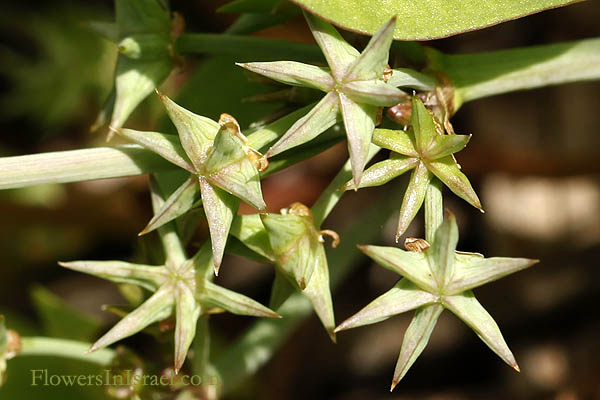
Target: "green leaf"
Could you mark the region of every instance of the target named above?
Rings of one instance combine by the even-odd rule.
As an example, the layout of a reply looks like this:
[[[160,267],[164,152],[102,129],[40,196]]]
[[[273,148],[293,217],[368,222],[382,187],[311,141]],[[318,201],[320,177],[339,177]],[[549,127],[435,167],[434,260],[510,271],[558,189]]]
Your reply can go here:
[[[89,351],[92,352],[107,346],[140,331],[152,323],[165,319],[171,314],[174,301],[173,288],[171,285],[163,285],[146,301],[140,306],[126,316],[97,341],[92,346]]]
[[[435,136],[430,148],[423,154],[423,157],[428,159],[433,160],[445,157],[455,153],[461,150],[466,146],[472,135],[442,135],[440,136]]]
[[[188,179],[174,191],[155,214],[145,228],[141,231],[139,235],[142,235],[150,232],[162,226],[189,211],[195,204],[197,196],[199,192],[198,178],[194,175],[190,175]]]
[[[394,28],[396,24],[396,17],[394,16],[385,24],[378,31],[371,39],[361,54],[348,68],[347,73],[343,80],[346,82],[372,80],[376,79],[381,80],[385,69],[388,63],[389,52],[393,37]]]
[[[33,305],[43,326],[44,334],[48,336],[87,341],[91,339],[100,327],[100,321],[90,315],[74,309],[49,290],[40,285],[36,284],[31,289],[30,294]]]
[[[450,190],[473,206],[481,210],[483,210],[479,199],[468,179],[460,170],[452,156],[448,156],[431,162],[427,162],[427,169],[437,176]]]
[[[395,369],[391,389],[392,391],[398,383],[404,376],[425,348],[428,342],[439,317],[444,309],[440,304],[432,304],[420,308],[416,310],[415,315],[405,333],[402,343],[402,345]]]
[[[409,131],[382,129],[376,129],[374,130],[372,142],[376,145],[391,150],[396,153],[412,157],[420,157],[415,148],[415,139],[413,134]]]
[[[185,360],[191,344],[195,336],[197,322],[201,312],[201,307],[197,302],[192,290],[184,281],[179,281],[176,286],[176,316],[175,339],[174,362],[174,370],[177,375]]]
[[[204,178],[200,177],[199,179],[201,195],[204,209],[208,222],[212,246],[214,260],[215,274],[218,274],[223,256],[226,243],[233,217],[236,213],[239,205],[239,199],[219,188],[211,186]]]
[[[397,68],[392,70],[392,75],[387,82],[390,85],[397,87],[407,87],[422,91],[433,91],[436,86],[436,80],[430,76],[407,68]]]
[[[374,300],[357,313],[352,316],[339,325],[335,330],[336,332],[357,327],[376,323],[387,319],[393,316],[437,301],[437,297],[427,292],[420,289],[413,283],[407,279],[401,279],[394,287]]]
[[[170,28],[170,23],[169,12],[158,0],[115,0],[115,7],[116,20],[121,38],[132,34],[148,32],[169,32]]]
[[[177,129],[180,138],[181,144],[192,163],[197,170],[201,170],[203,164],[212,145],[216,135],[220,128],[218,123],[208,118],[195,114],[180,106],[166,96],[159,93],[159,96],[164,105],[171,120]]]
[[[425,251],[427,257],[434,276],[438,284],[439,289],[444,287],[451,281],[454,272],[455,256],[455,252],[459,237],[457,224],[453,213],[448,213],[440,227],[436,231],[434,240],[430,248]]]
[[[275,312],[250,298],[217,285],[206,280],[202,289],[201,295],[199,300],[209,306],[222,308],[234,314],[260,317],[281,318],[281,316]]]
[[[336,123],[338,114],[338,107],[339,100],[337,94],[332,90],[318,102],[306,115],[295,122],[280,139],[266,152],[266,157],[271,157],[291,148],[310,141]]]
[[[279,309],[285,302],[288,298],[296,292],[295,288],[285,276],[281,273],[276,271],[275,274],[275,278],[273,282],[269,304],[269,307],[273,309]]]
[[[283,0],[234,0],[220,7],[217,11],[225,13],[270,13]]]
[[[423,162],[419,162],[413,172],[404,196],[399,215],[399,219],[396,237],[396,241],[406,231],[417,214],[423,203],[428,188],[429,182],[431,178],[431,174]]]
[[[467,260],[462,261],[459,257],[452,282],[445,288],[445,292],[449,294],[454,294],[480,286],[531,266],[539,262],[539,260],[520,258],[512,258],[500,257],[484,258],[476,256],[469,256]]]
[[[375,164],[364,171],[358,188],[380,186],[401,175],[415,166],[418,161],[413,158],[402,157],[402,158],[385,160]],[[355,188],[351,180],[344,187],[347,191]]]
[[[237,63],[238,66],[285,84],[296,86],[308,87],[328,92],[336,85],[328,69],[307,64],[291,61],[278,61],[276,62],[265,62]]]
[[[241,241],[245,246],[266,258],[274,262],[275,257],[271,248],[269,237],[259,214],[252,214],[250,215],[239,215],[234,218],[231,226],[230,233]]]
[[[236,196],[260,210],[264,210],[266,206],[262,196],[259,172],[246,154],[246,147],[239,138],[235,136],[227,129],[224,127],[219,130],[215,138],[213,146],[203,166],[202,172],[207,181]]]
[[[434,122],[433,117],[425,107],[422,101],[417,96],[413,96],[412,101],[412,114],[411,123],[416,140],[415,147],[422,155],[428,150],[434,138],[437,134]]]
[[[404,100],[408,99],[408,95],[395,87],[386,83],[381,80],[367,80],[363,81],[354,81],[344,84],[341,89],[343,93],[350,97],[356,102],[379,106],[392,106],[397,104]]]
[[[429,267],[426,257],[423,253],[405,251],[398,248],[381,246],[364,245],[359,247],[360,250],[376,262],[383,267],[401,275],[413,282],[421,288],[430,292],[436,292],[437,286]]]
[[[454,313],[470,327],[471,327],[484,343],[504,361],[519,372],[519,368],[512,353],[508,347],[502,335],[498,326],[491,316],[477,300],[470,290],[460,295],[450,296],[444,296],[442,300],[444,305]]]
[[[353,179],[355,186],[359,186],[362,174],[365,166],[367,162],[368,152],[376,122],[377,107],[366,104],[358,104],[344,94],[340,92],[339,96],[340,110],[342,114],[345,127],[348,139],[348,149],[352,166],[353,175]]]
[[[118,283],[131,283],[145,288],[151,291],[156,290],[164,281],[162,278],[158,279],[159,267],[148,265],[134,264],[121,261],[74,261],[72,262],[57,262],[61,266],[73,270],[106,279]]]
[[[302,293],[310,300],[317,315],[333,342],[336,342],[336,336],[334,331],[335,327],[335,320],[331,294],[329,271],[326,257],[322,244],[320,244],[320,249],[317,253],[313,274],[308,284]]]
[[[193,173],[194,168],[189,159],[180,142],[176,136],[156,132],[146,131],[140,131],[122,128],[115,130],[118,134],[156,153],[170,162]]]
[[[425,40],[445,37],[468,31],[479,29],[548,9],[563,6],[576,1],[570,0],[507,0],[499,2],[489,2],[483,3],[477,0],[430,0],[426,2],[415,0],[355,0],[351,2],[340,0],[291,0],[295,3],[309,11],[345,29],[366,34],[373,34],[392,16],[398,16],[402,18],[402,23],[397,24],[394,34],[394,38],[400,40]]]
[[[360,54],[356,49],[346,42],[332,25],[319,18],[313,16],[305,12],[305,17],[313,35],[317,43],[323,52],[331,69],[332,75],[337,82],[341,82],[349,67],[358,58]]]

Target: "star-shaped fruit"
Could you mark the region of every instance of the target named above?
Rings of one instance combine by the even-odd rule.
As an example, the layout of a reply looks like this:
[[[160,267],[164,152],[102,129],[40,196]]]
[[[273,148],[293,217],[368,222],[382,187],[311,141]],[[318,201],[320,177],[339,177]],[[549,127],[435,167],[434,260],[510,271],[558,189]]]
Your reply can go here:
[[[276,278],[273,286],[270,307],[276,309],[294,290],[298,290],[308,298],[331,339],[335,342],[335,322],[329,280],[329,271],[324,246],[324,236],[329,236],[333,239],[332,246],[336,247],[339,242],[339,236],[334,231],[321,229],[317,227],[310,209],[297,201],[288,208],[281,210],[281,214],[242,215],[237,217],[230,232],[249,248],[274,264],[276,269]]]
[[[130,283],[154,292],[146,301],[126,316],[90,347],[90,351],[95,351],[136,333],[153,323],[166,319],[174,314],[176,320],[174,368],[177,372],[184,363],[188,350],[194,338],[197,322],[200,315],[214,312],[221,309],[237,314],[264,317],[280,317],[274,311],[247,297],[222,287],[212,282],[213,257],[207,241],[192,258],[187,258],[182,244],[174,229],[174,224],[170,223],[157,229],[167,258],[165,263],[159,266],[136,264],[119,261],[87,261],[59,262],[61,266],[120,283]],[[160,210],[164,202],[158,191],[157,183],[151,182],[153,206],[154,210]]]
[[[324,68],[292,61],[260,62],[237,64],[249,70],[286,84],[309,87],[323,91],[327,94],[302,118],[297,121],[267,152],[265,156],[270,157],[311,140],[336,123],[339,113],[341,113],[348,139],[348,148],[352,165],[354,182],[358,186],[367,158],[368,150],[376,123],[378,108],[384,106],[392,106],[407,98],[405,93],[384,81],[384,72],[386,68],[396,20],[395,16],[374,35],[361,54],[345,41],[332,25],[310,14],[304,14],[316,41],[322,50],[330,68]]]
[[[335,332],[378,322],[400,313],[416,309],[415,315],[405,334],[394,374],[391,390],[395,387],[418,357],[426,345],[439,316],[444,309],[449,309],[462,320],[504,361],[518,371],[518,366],[496,323],[474,296],[472,289],[528,267],[539,261],[530,259],[494,257],[486,258],[478,254],[457,252],[458,230],[454,216],[450,212],[437,230],[432,245],[424,251],[404,251],[395,247],[359,246],[362,251],[382,266],[404,277],[394,287],[338,326]]]
[[[167,200],[140,234],[147,233],[183,214],[198,204],[198,193],[201,193],[202,203],[209,227],[216,273],[218,273],[232,220],[237,211],[240,199],[260,210],[267,208],[261,193],[259,170],[266,169],[266,159],[247,145],[246,137],[241,133],[238,123],[229,114],[222,114],[218,123],[189,111],[178,105],[167,97],[158,93],[179,134],[179,141],[174,136],[155,132],[145,132],[128,129],[115,129],[116,132],[150,150],[155,152],[174,164],[190,172],[190,176]]]
[[[467,177],[461,172],[460,168],[453,155],[464,148],[470,139],[470,135],[454,135],[442,134],[440,126],[436,124],[432,115],[417,96],[413,96],[412,103],[413,110],[412,115],[411,129],[406,131],[394,130],[376,129],[373,138],[373,143],[381,147],[391,150],[390,159],[374,164],[366,170],[359,186],[349,181],[343,188],[347,190],[382,185],[412,169],[412,174],[400,210],[396,240],[404,233],[422,206],[429,183],[435,176],[456,194],[478,209],[482,209],[481,204]]]

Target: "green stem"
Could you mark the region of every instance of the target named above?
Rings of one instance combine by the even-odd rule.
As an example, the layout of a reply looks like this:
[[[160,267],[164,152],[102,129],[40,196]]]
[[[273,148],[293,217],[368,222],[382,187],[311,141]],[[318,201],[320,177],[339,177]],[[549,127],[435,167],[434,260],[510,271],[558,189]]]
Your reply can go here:
[[[445,73],[452,81],[455,87],[455,110],[464,102],[504,93],[578,81],[583,81],[600,79],[600,38],[595,38],[576,41],[538,46],[525,47],[498,51],[455,55],[447,55],[428,49],[433,69]]]
[[[215,367],[222,379],[223,389],[226,393],[231,391],[245,379],[251,376],[271,358],[278,348],[291,334],[302,321],[313,313],[312,305],[301,293],[295,291],[276,311],[285,317],[281,319],[262,319],[256,322],[234,343],[219,357],[215,361]],[[350,272],[359,265],[362,255],[355,246],[356,243],[367,243],[375,241],[381,233],[381,227],[397,206],[397,199],[402,196],[405,186],[397,186],[394,190],[375,200],[379,206],[370,208],[360,215],[349,229],[342,233],[343,240],[337,248],[327,250],[327,259],[332,268],[330,269],[331,289],[335,289]]]
[[[204,376],[207,372],[209,368],[210,350],[210,346],[209,315],[201,315],[198,320],[194,344],[194,355],[192,367],[194,374]]]
[[[60,183],[129,176],[169,169],[176,167],[152,152],[135,145],[114,147],[104,147],[9,157],[0,158],[0,189],[9,189],[42,184]]]
[[[96,351],[88,354],[87,352],[92,345],[88,343],[70,340],[45,337],[23,337],[21,340],[22,349],[18,356],[48,356],[61,357],[93,363],[102,366],[106,366],[111,363],[116,354],[114,350],[107,348]]]
[[[300,61],[323,61],[324,57],[320,50],[316,45],[308,43],[304,43],[250,36],[244,36],[228,34],[218,34],[188,33],[180,36],[175,43],[176,52],[185,53],[220,54],[234,55],[240,58],[240,62],[246,59],[286,59]]]
[[[442,184],[440,180],[434,177],[431,181],[428,187],[425,198],[425,235],[426,239],[429,243],[433,243],[435,233],[440,225],[443,223],[443,214],[444,212],[443,207]]]
[[[311,209],[316,226],[320,227],[323,222],[335,206],[345,192],[345,191],[339,189],[352,178],[352,170],[350,160],[348,160],[317,200]],[[368,155],[367,162],[371,160],[377,153],[381,149],[377,146],[371,143]]]

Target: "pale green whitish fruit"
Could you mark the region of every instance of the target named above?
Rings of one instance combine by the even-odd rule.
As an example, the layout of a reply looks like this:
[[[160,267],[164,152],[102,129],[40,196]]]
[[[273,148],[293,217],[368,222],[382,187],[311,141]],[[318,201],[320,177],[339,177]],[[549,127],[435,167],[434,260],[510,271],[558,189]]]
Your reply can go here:
[[[362,251],[383,267],[404,276],[395,286],[338,326],[336,332],[382,321],[397,314],[416,309],[414,317],[405,334],[394,374],[391,390],[395,387],[425,348],[439,316],[444,309],[449,309],[471,328],[491,350],[510,366],[519,371],[519,368],[496,323],[474,296],[472,289],[534,265],[538,260],[519,258],[509,258],[499,257],[485,258],[479,254],[457,252],[458,230],[454,215],[448,214],[442,225],[437,229],[433,243],[423,251],[405,251],[394,247],[366,246],[358,246]]]

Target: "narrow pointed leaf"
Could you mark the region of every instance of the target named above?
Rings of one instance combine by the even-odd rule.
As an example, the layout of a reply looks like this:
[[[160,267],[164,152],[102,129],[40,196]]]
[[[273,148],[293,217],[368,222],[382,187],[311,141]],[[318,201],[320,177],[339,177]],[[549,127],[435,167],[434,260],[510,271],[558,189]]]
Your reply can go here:
[[[140,306],[130,313],[120,321],[96,342],[90,347],[90,352],[100,349],[132,335],[140,331],[149,325],[155,322],[166,318],[172,313],[173,299],[173,286],[167,285],[162,287]]]
[[[320,262],[323,262],[324,254],[323,245],[318,240],[318,234],[311,224],[309,217],[294,215],[287,215],[267,214],[261,216],[262,221],[269,236],[270,244],[278,266],[289,278],[295,282],[300,289],[304,290],[310,281],[314,270]]]
[[[404,157],[397,159],[388,159],[375,164],[364,171],[358,188],[380,186],[401,175],[415,166],[418,161],[413,158]],[[343,187],[347,190],[356,189],[352,181],[350,181]]]
[[[186,283],[179,281],[176,287],[176,316],[175,339],[174,365],[175,373],[178,373],[185,361],[187,354],[196,332],[197,321],[200,315],[201,309],[195,298],[193,291]]]
[[[230,233],[240,240],[247,247],[271,261],[276,260],[271,247],[268,234],[264,226],[259,214],[252,214],[250,215],[239,215],[235,217],[232,223]]]
[[[134,60],[124,56],[119,56],[115,74],[116,78],[115,82],[116,94],[114,107],[110,125],[114,128],[118,128],[122,126],[133,111],[156,87],[160,86],[167,77],[172,67],[172,62],[170,58],[164,58],[153,60]]]
[[[438,304],[432,304],[417,309],[413,318],[404,336],[401,349],[394,373],[391,389],[392,390],[404,376],[425,348],[429,340],[438,319],[443,310],[442,306]]]
[[[271,157],[291,148],[307,142],[314,138],[335,124],[337,120],[339,98],[333,90],[324,97],[303,117],[296,121],[281,138],[270,148],[266,154],[267,157]]]
[[[329,272],[328,266],[322,244],[321,249],[322,253],[319,253],[312,277],[306,288],[302,293],[310,300],[317,315],[333,342],[336,342],[336,336],[334,331],[335,327],[335,321],[334,312],[331,295]]]
[[[199,193],[198,179],[195,175],[191,175],[182,185],[175,190],[162,206],[143,230],[140,235],[148,233],[158,228],[184,214],[194,206]]]
[[[427,262],[426,257],[423,253],[405,251],[398,248],[381,246],[364,245],[366,246],[359,246],[360,250],[376,262],[383,267],[399,274],[408,279],[424,290],[431,292],[436,292],[436,283],[433,278]]]
[[[260,210],[264,210],[266,206],[262,196],[260,181],[260,176],[258,171],[247,155],[245,147],[239,138],[231,134],[228,130],[223,128],[219,130],[215,138],[213,146],[203,167],[203,173],[205,177],[209,182],[234,195]]]
[[[344,84],[342,88],[343,93],[352,98],[355,102],[368,104],[378,106],[392,106],[408,99],[408,95],[395,87],[386,83],[381,80],[366,80],[364,81],[354,81]]]
[[[455,153],[463,149],[468,143],[472,135],[442,135],[434,137],[434,141],[428,151],[423,156],[429,160],[433,160],[445,157]]]
[[[343,118],[345,128],[348,139],[348,146],[353,174],[353,179],[355,186],[359,186],[363,171],[366,164],[370,145],[376,121],[377,107],[369,105],[356,103],[343,93],[339,93],[340,108]]]
[[[162,157],[176,165],[189,171],[194,173],[194,168],[180,143],[179,139],[175,136],[149,131],[140,131],[122,128],[116,130],[117,133],[126,138],[158,154]]]
[[[471,327],[484,343],[504,361],[509,365],[517,370],[518,366],[500,331],[499,327],[490,315],[477,300],[470,290],[460,295],[448,296],[443,297],[443,304],[454,313],[470,327]]]
[[[415,139],[413,134],[409,131],[382,129],[375,129],[374,131],[372,140],[375,145],[391,150],[396,153],[412,157],[420,157],[415,148]]]
[[[434,91],[436,84],[436,80],[430,76],[410,69],[398,68],[393,70],[392,75],[387,82],[389,84],[396,87],[406,87],[424,91]]]
[[[416,149],[421,153],[425,153],[429,148],[434,138],[437,134],[433,118],[422,102],[417,96],[413,96],[412,103],[412,113],[411,122],[415,138],[416,138]]]
[[[455,256],[455,252],[459,237],[457,224],[453,213],[448,213],[444,221],[436,231],[434,240],[431,246],[425,253],[428,259],[433,275],[438,283],[438,287],[443,288],[451,281],[454,272]]]
[[[451,155],[443,158],[427,163],[427,168],[441,180],[450,190],[473,206],[481,210],[482,208],[480,201],[478,197],[465,174],[461,172]]]
[[[248,297],[217,285],[208,281],[206,281],[202,290],[200,301],[214,307],[218,307],[226,310],[234,314],[262,317],[277,318],[281,318],[277,313]]]
[[[332,75],[336,81],[340,82],[351,64],[358,58],[360,54],[356,49],[346,42],[332,25],[319,18],[307,13],[304,14],[312,33],[317,43],[322,50],[332,71]]]
[[[383,78],[383,73],[388,63],[389,50],[393,39],[394,30],[396,22],[396,17],[394,16],[384,25],[381,28],[371,39],[364,50],[348,69],[347,73],[344,79],[345,82],[370,80]]]
[[[454,276],[450,284],[446,287],[445,292],[449,294],[459,293],[485,284],[529,267],[539,262],[539,260],[520,258],[509,258],[501,257],[483,258],[474,256],[467,262],[458,262],[456,266]]]
[[[423,162],[419,162],[412,174],[400,209],[399,220],[396,237],[398,239],[408,228],[410,224],[416,216],[424,201],[425,195],[431,178],[431,174]]]
[[[215,137],[220,128],[218,123],[208,118],[193,113],[178,105],[166,96],[159,93],[159,96],[164,105],[171,120],[177,129],[182,145],[189,158],[196,169],[200,169],[207,156],[207,154],[213,143]]]
[[[282,83],[297,86],[309,87],[321,90],[327,92],[335,86],[335,82],[332,77],[328,69],[307,64],[291,61],[278,61],[276,62],[264,62],[238,63],[239,66]]]
[[[145,288],[151,291],[155,291],[158,287],[164,283],[166,279],[167,271],[160,267],[147,265],[129,263],[121,261],[74,261],[72,262],[59,262],[58,264],[63,267],[119,283],[131,283]]]
[[[158,0],[138,0],[134,1],[128,0],[115,0],[115,7],[116,22],[119,27],[119,34],[122,36],[143,32],[168,32],[170,29],[170,23],[169,12]]]
[[[203,205],[208,222],[212,246],[214,260],[215,272],[217,275],[222,260],[229,230],[234,216],[239,205],[239,200],[233,196],[219,188],[213,187],[203,178],[199,178],[202,199]]]
[[[437,301],[437,297],[425,291],[420,289],[413,283],[407,279],[401,279],[393,288],[377,298],[357,313],[346,320],[336,328],[336,332],[357,327],[376,323],[387,319],[391,317]]]

